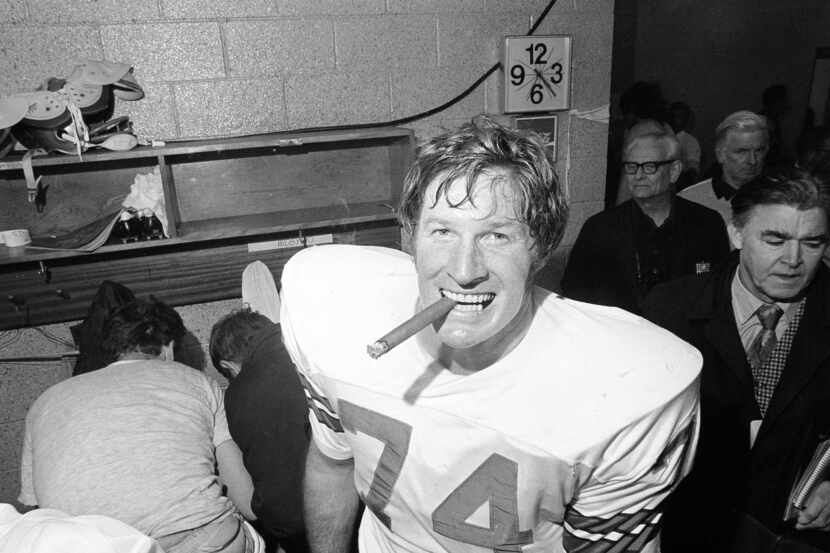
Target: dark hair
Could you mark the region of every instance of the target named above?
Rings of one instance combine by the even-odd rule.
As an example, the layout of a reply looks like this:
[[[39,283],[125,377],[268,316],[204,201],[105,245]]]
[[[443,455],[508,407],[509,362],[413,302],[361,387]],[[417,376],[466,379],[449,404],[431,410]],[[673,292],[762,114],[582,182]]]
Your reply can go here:
[[[184,336],[186,331],[181,318],[175,309],[151,296],[149,300],[137,299],[115,310],[109,319],[107,325],[108,329],[104,339],[104,347],[117,356],[125,353],[138,352],[153,355],[159,355],[163,347],[175,340],[179,340]]]
[[[269,318],[248,308],[243,308],[224,316],[212,327],[209,346],[209,352],[214,367],[224,376],[229,379],[232,377],[224,366],[222,366],[221,361],[230,361],[241,364],[249,354],[250,342],[258,332],[272,324]]]
[[[807,210],[818,207],[828,212],[828,198],[827,191],[821,180],[807,171],[797,168],[786,168],[772,174],[760,177],[744,185],[739,189],[731,200],[733,225],[741,229],[747,222],[754,207],[764,205],[784,205],[791,206],[799,210]]]
[[[534,132],[508,128],[482,116],[454,131],[435,137],[420,147],[415,160],[406,176],[398,216],[406,232],[412,236],[425,201],[429,201],[434,206],[443,196],[446,200],[450,184],[461,178],[466,179],[467,193],[463,199],[451,205],[455,207],[470,200],[477,177],[490,171],[506,171],[519,196],[517,215],[528,227],[537,249],[536,268],[542,267],[561,240],[566,225],[568,209],[548,149],[542,136]],[[426,190],[434,182],[439,183],[433,198],[425,199]]]

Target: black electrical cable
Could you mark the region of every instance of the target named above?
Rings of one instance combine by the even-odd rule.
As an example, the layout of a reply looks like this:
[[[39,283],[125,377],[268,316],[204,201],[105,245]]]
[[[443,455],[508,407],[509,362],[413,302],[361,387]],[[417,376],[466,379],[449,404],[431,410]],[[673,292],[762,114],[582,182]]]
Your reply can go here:
[[[286,132],[303,132],[320,131],[351,130],[395,126],[401,125],[439,113],[457,103],[468,95],[474,90],[494,72],[501,67],[501,62],[497,62],[492,66],[471,85],[462,92],[450,100],[430,110],[413,115],[393,120],[382,122],[355,124],[320,127],[312,127],[295,129]],[[532,35],[558,0],[550,0],[545,8],[530,29],[527,34]]]

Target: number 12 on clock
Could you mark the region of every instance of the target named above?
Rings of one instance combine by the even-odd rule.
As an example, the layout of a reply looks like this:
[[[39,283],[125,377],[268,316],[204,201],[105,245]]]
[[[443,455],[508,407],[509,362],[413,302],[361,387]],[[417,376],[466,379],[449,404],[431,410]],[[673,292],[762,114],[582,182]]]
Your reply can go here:
[[[568,109],[570,105],[571,36],[547,35],[545,36],[509,36],[505,38],[504,59],[505,84],[504,89],[504,109],[505,113],[550,111]]]

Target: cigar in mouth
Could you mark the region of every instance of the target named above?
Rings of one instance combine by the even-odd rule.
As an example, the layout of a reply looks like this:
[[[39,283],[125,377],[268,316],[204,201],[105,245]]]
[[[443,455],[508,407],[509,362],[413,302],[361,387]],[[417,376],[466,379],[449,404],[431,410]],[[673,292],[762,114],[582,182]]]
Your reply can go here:
[[[367,346],[367,352],[371,358],[376,359],[411,337],[429,325],[446,316],[457,303],[446,296],[441,298],[414,315],[409,319],[392,330],[374,343]]]

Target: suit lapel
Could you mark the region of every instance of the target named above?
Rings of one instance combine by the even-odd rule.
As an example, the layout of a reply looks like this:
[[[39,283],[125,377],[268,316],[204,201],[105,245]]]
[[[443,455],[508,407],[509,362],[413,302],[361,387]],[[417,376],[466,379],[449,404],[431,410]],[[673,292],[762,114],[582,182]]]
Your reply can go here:
[[[733,256],[732,260],[722,265],[720,270],[714,273],[709,285],[698,299],[690,315],[691,322],[701,324],[705,338],[722,359],[726,370],[732,373],[740,383],[748,398],[754,399],[752,376],[735,322],[731,298],[731,286],[732,278],[737,267],[737,256]]]
[[[822,362],[830,356],[830,306],[830,283],[822,266],[808,294],[806,308],[793,342],[787,362],[769,406],[765,419],[765,426],[772,423],[787,407],[809,382]]]

